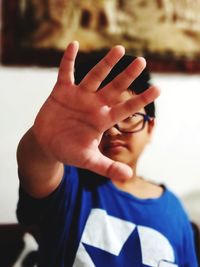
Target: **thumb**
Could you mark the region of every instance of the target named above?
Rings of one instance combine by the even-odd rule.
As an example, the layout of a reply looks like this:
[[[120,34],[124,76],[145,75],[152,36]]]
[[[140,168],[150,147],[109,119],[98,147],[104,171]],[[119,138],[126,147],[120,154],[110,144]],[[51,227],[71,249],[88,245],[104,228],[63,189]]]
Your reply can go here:
[[[115,161],[105,156],[99,151],[94,155],[94,153],[88,162],[85,166],[85,168],[90,170],[103,176],[111,179],[124,180],[132,178],[133,172],[131,168],[131,167],[123,163]]]

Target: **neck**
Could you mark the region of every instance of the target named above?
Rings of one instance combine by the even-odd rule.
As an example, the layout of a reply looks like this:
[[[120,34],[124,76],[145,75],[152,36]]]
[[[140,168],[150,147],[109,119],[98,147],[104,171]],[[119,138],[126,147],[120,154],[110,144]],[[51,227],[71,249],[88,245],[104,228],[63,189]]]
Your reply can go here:
[[[136,170],[136,168],[134,168],[133,171],[133,177],[128,180],[112,180],[113,184],[120,189],[133,195],[142,199],[151,198],[157,198],[161,196],[163,192],[163,188],[160,186],[153,183],[147,181],[141,177],[137,175]]]

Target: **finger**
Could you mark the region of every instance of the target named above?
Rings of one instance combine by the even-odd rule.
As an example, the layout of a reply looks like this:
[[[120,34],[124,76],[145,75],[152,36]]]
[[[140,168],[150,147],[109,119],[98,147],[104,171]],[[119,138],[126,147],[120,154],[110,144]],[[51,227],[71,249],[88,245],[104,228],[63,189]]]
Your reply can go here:
[[[68,45],[64,54],[62,58],[59,70],[58,77],[58,83],[63,84],[74,83],[74,65],[76,56],[79,48],[79,44],[77,41],[73,41]]]
[[[79,86],[88,91],[94,92],[95,91],[98,89],[102,81],[103,81],[114,66],[120,59],[124,54],[125,52],[125,50],[123,46],[118,45],[118,46],[113,47],[103,59],[93,67],[80,83]]]
[[[118,100],[122,92],[127,89],[134,80],[139,76],[146,66],[146,62],[144,58],[140,57],[138,57],[122,72],[114,79],[111,82],[98,92],[99,96],[109,105],[112,105],[118,102]]]
[[[114,161],[107,157],[102,154],[100,153],[102,152],[97,152],[97,153],[95,156],[93,153],[93,155],[88,163],[88,165],[86,164],[85,168],[89,169],[89,170],[99,174],[105,177],[112,179],[122,180],[129,179],[132,177],[133,173],[132,168],[127,165],[123,163]]]
[[[152,86],[144,92],[138,95],[135,95],[130,99],[122,103],[120,103],[116,105],[110,109],[111,124],[110,126],[114,125],[120,121],[121,121],[133,114],[155,100],[160,94],[160,90],[156,87],[154,86]]]

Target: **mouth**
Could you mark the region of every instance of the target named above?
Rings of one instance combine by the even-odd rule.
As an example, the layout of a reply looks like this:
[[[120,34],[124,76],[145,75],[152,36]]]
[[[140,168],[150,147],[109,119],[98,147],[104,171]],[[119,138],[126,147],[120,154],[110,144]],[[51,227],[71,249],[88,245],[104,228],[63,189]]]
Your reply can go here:
[[[117,150],[127,148],[126,144],[122,142],[118,141],[114,141],[107,143],[104,148],[105,151],[111,150],[115,149],[113,150]]]

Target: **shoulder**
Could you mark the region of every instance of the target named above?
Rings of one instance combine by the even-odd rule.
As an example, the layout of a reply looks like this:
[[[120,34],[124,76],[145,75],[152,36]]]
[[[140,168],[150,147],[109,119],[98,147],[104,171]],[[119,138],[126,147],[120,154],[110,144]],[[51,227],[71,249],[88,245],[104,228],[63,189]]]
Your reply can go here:
[[[162,185],[164,189],[166,194],[167,194],[168,200],[170,203],[175,205],[181,209],[185,209],[183,207],[183,205],[180,198],[170,189],[164,185]]]
[[[189,219],[187,213],[183,204],[180,198],[169,188],[163,184],[158,184],[154,182],[151,181],[147,181],[147,184],[150,189],[151,187],[152,192],[153,192],[158,195],[159,199],[161,200],[165,207],[165,211],[173,216],[176,214],[177,216],[178,217],[183,219],[184,220],[188,221]]]
[[[186,210],[182,202],[180,197],[177,196],[174,192],[169,189],[165,187],[165,191],[167,198],[167,206],[169,210],[174,218],[179,219],[183,222],[187,224],[189,223],[190,225],[190,219]]]

